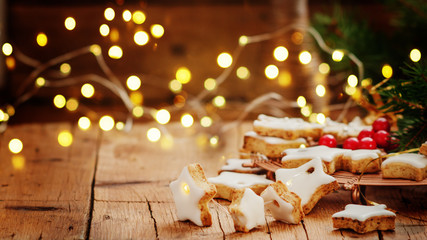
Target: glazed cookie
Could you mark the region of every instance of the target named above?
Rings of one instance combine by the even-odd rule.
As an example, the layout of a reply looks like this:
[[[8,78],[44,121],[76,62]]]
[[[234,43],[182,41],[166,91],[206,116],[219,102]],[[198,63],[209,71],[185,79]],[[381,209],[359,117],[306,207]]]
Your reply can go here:
[[[421,145],[420,148],[419,152],[422,154],[427,156],[427,141]]]
[[[256,167],[246,167],[242,165],[247,164],[253,163],[251,159],[227,159],[226,161],[226,165],[223,165],[221,168],[219,172],[220,173],[224,171],[234,172],[243,173],[260,173],[264,171],[262,168]]]
[[[243,173],[229,172],[221,172],[219,176],[208,178],[208,182],[215,184],[217,191],[215,198],[222,198],[231,201],[233,191],[237,189],[248,188],[252,189],[255,193],[259,194],[273,181],[266,179],[266,175],[247,174]]]
[[[427,156],[422,154],[412,153],[405,153],[398,155],[387,158],[381,165],[382,174],[383,178],[400,178],[413,180],[417,181],[421,181],[427,177]]]
[[[203,169],[200,164],[196,163],[184,167],[178,179],[170,183],[170,188],[172,192],[177,211],[177,218],[181,221],[189,220],[199,226],[212,226],[212,218],[209,210],[208,203],[216,194],[216,190],[215,185],[208,182],[205,176]]]
[[[259,196],[253,191],[249,188],[245,188],[243,189],[238,189],[233,192],[231,205],[230,203],[229,207],[229,211],[233,219],[234,225],[236,231],[244,232],[248,232],[252,229],[258,226],[266,224],[265,217],[264,206],[264,202],[263,198]]]
[[[372,126],[366,125],[365,125],[360,117],[355,117],[352,121],[347,124],[334,121],[329,118],[326,118],[325,124],[323,126],[323,134],[330,134],[334,136],[337,141],[338,145],[344,142],[346,138],[353,137],[357,137],[360,132],[361,131],[365,129],[372,129]]]
[[[286,117],[282,118],[279,118],[268,116],[262,114],[258,116],[258,119],[253,122],[253,128],[256,133],[263,136],[269,136],[282,138],[287,139],[308,138],[319,139],[322,134],[322,127],[320,124],[312,123],[307,122],[300,118],[290,118]]]
[[[277,220],[292,224],[296,224],[300,223],[304,216],[304,214],[301,205],[301,201],[300,197],[288,190],[285,184],[280,181],[271,184],[261,193],[261,197],[263,198],[265,203],[265,207],[271,211],[273,217]]]
[[[343,154],[352,150],[337,148],[332,148],[322,145],[318,145],[320,146],[315,146],[311,147],[294,149],[287,149],[283,152],[285,156],[282,159],[282,168],[294,168],[298,167],[307,162],[317,157],[319,157],[322,161],[325,166],[325,172],[328,174],[333,174],[336,170],[336,164],[341,164]]]
[[[307,146],[307,141],[303,138],[299,138],[292,140],[286,140],[282,138],[267,136],[262,136],[253,131],[250,131],[246,133],[245,132],[243,146],[242,148],[248,152],[259,153],[263,154],[269,158],[278,158],[282,157],[283,150],[290,148],[297,148],[302,145]]]
[[[329,175],[324,172],[321,160],[317,157],[297,168],[291,169],[285,169],[283,168],[276,170],[276,181],[281,181],[286,184],[288,189],[298,195],[301,199],[301,204],[303,208],[304,214],[308,214],[322,197],[334,191],[339,189],[339,185],[335,178]]]
[[[382,204],[381,205],[371,206],[351,204],[348,204],[343,211],[338,212],[332,215],[333,225],[334,228],[345,229],[351,229],[359,233],[364,233],[377,230],[393,230],[395,227],[395,222],[396,214],[388,210],[386,210],[386,206]]]
[[[368,150],[370,149],[357,149],[359,150],[354,150],[346,152],[343,154],[341,163],[337,163],[336,166],[337,170],[341,170],[348,171],[354,173],[360,173],[364,170],[365,173],[372,173],[377,172],[381,170],[381,159],[378,158],[383,154],[379,149]]]

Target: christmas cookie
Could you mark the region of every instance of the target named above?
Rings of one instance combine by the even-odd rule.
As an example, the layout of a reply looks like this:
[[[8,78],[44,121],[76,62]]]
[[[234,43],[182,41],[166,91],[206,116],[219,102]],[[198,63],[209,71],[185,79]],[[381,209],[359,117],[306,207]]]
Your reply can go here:
[[[285,184],[279,181],[271,184],[261,193],[261,197],[263,198],[265,203],[265,207],[271,211],[273,217],[277,220],[292,224],[296,224],[300,223],[304,215],[301,205],[301,201],[300,197],[293,193],[288,190]]]
[[[290,148],[297,148],[302,145],[307,146],[307,141],[303,138],[299,138],[292,140],[286,140],[282,138],[267,136],[262,136],[253,131],[248,131],[250,132],[245,133],[244,138],[243,149],[249,152],[255,153],[259,153],[263,154],[269,158],[278,158],[282,157],[283,150]]]
[[[421,145],[419,152],[422,154],[427,156],[427,141]]]
[[[417,181],[421,181],[427,177],[427,156],[422,154],[412,153],[404,153],[398,155],[387,158],[381,165],[382,175],[385,178],[400,178],[413,180]]]
[[[372,127],[368,125],[365,125],[360,117],[355,117],[352,121],[347,124],[334,121],[329,118],[327,118],[323,127],[323,134],[330,134],[334,136],[337,141],[338,144],[342,143],[348,138],[353,137],[357,137],[360,132],[365,129],[372,129]]]
[[[348,204],[343,211],[338,212],[332,215],[333,225],[334,228],[345,229],[352,229],[359,233],[364,233],[377,230],[393,230],[395,227],[395,222],[396,214],[386,209],[386,206],[382,204],[381,205],[371,206],[351,204]]]
[[[172,192],[177,211],[177,218],[181,221],[189,220],[199,226],[212,226],[212,218],[209,211],[208,202],[215,196],[216,192],[215,185],[208,183],[203,170],[200,164],[196,163],[184,167],[178,179],[170,183],[170,188]]]
[[[320,158],[317,157],[312,160],[304,164],[297,168],[291,169],[284,169],[284,168],[276,170],[276,181],[282,181],[290,191],[298,195],[301,199],[301,204],[303,208],[304,214],[308,214],[322,197],[334,191],[339,189],[339,185],[335,178],[325,173]]]
[[[258,226],[266,224],[265,217],[264,206],[264,202],[263,198],[259,196],[253,191],[249,188],[235,190],[232,196],[232,201],[229,207],[229,211],[233,219],[234,225],[236,231],[244,232],[248,232],[252,229]]]
[[[269,136],[282,138],[287,139],[307,138],[318,139],[322,134],[322,127],[320,124],[312,123],[307,122],[300,118],[290,118],[286,117],[282,118],[279,118],[268,116],[262,114],[259,115],[257,120],[254,121],[253,126],[254,131],[260,135],[265,136]]]
[[[255,193],[259,194],[273,181],[266,179],[265,175],[248,174],[232,172],[221,172],[219,176],[208,178],[208,182],[215,184],[217,191],[215,198],[221,198],[226,199],[231,201],[233,191],[237,189],[248,188],[252,189]]]
[[[246,167],[242,165],[247,164],[253,163],[251,159],[227,159],[226,161],[226,165],[223,165],[220,170],[219,173],[226,171],[242,173],[260,173],[265,170],[261,169],[263,168],[255,167]]]
[[[372,173],[377,172],[381,170],[381,159],[379,159],[382,153],[379,149],[370,150],[366,149],[359,149],[357,150],[348,151],[343,154],[341,163],[336,165],[337,170],[341,170],[348,171],[354,173],[362,173],[363,170],[366,173]]]
[[[315,146],[311,147],[294,149],[287,149],[283,152],[285,156],[282,159],[282,166],[285,168],[294,168],[298,167],[307,162],[317,157],[318,157],[322,160],[325,167],[325,172],[329,174],[333,174],[336,170],[335,164],[340,163],[342,159],[343,153],[351,151],[347,149],[335,148],[326,147],[328,146],[318,145],[320,146]]]

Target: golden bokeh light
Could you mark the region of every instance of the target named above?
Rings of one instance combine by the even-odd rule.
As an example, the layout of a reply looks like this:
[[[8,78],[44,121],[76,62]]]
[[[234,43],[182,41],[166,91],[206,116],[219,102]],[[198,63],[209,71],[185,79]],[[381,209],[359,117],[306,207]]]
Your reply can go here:
[[[118,121],[115,126],[117,130],[122,131],[123,130],[125,126],[124,122]]]
[[[212,101],[214,106],[221,108],[225,107],[226,101],[224,97],[222,96],[216,96]]]
[[[238,68],[237,68],[236,72],[236,76],[241,79],[244,80],[245,80],[249,79],[250,75],[250,72],[248,68],[243,66],[242,66]]]
[[[345,87],[345,90],[346,94],[351,96],[355,94],[356,92],[356,88],[354,87],[352,87],[348,85]]]
[[[109,7],[110,8],[106,8],[104,11],[104,16],[107,21],[112,21],[115,17],[115,13],[114,9],[113,9]]]
[[[55,96],[53,100],[54,106],[58,108],[61,108],[65,107],[66,103],[66,99],[63,95],[59,94]]]
[[[319,72],[322,74],[328,74],[330,72],[330,68],[329,64],[325,63],[321,63],[318,68]]]
[[[5,60],[5,62],[7,69],[12,70],[14,70],[16,66],[16,62],[15,58],[11,56],[7,56]]]
[[[155,117],[156,121],[161,124],[167,124],[170,120],[171,116],[168,110],[164,109],[161,109],[156,112]]]
[[[233,58],[232,57],[229,53],[225,52],[223,52],[219,54],[217,58],[217,64],[222,68],[227,68],[231,66],[233,62]]]
[[[316,117],[316,121],[321,124],[324,124],[326,120],[326,118],[324,114],[322,113],[318,113]]]
[[[320,97],[321,97],[325,96],[326,92],[326,88],[321,84],[319,84],[317,85],[315,90],[317,95]]]
[[[143,103],[144,98],[142,93],[138,91],[134,91],[130,93],[130,98],[131,102],[135,105],[142,105]]]
[[[11,161],[12,159],[12,165],[15,170],[20,170],[24,169],[26,161],[25,157],[21,155],[13,155]]]
[[[174,79],[169,82],[169,88],[172,92],[177,93],[181,92],[182,90],[182,86],[181,82],[177,81],[179,80]]]
[[[180,67],[176,72],[176,80],[177,80],[182,84],[187,84],[191,79],[191,73],[189,69],[185,67]]]
[[[186,98],[182,95],[176,95],[174,98],[174,105],[179,108],[180,108],[184,107],[186,102]]]
[[[48,41],[47,35],[45,33],[41,32],[42,33],[38,33],[36,37],[36,41],[39,46],[43,47],[47,45]]]
[[[90,46],[90,52],[96,56],[97,56],[101,55],[102,51],[101,47],[97,44],[94,44]]]
[[[278,78],[278,82],[281,87],[287,87],[291,85],[292,81],[292,76],[290,72],[286,70],[280,72]]]
[[[119,59],[123,56],[123,52],[121,48],[122,47],[120,47],[116,45],[115,45],[111,47],[110,48],[108,52],[109,57],[113,59]]]
[[[76,26],[76,22],[74,18],[72,17],[67,17],[64,22],[65,28],[70,31],[74,30]]]
[[[134,91],[138,90],[139,89],[141,85],[141,81],[140,78],[134,75],[132,75],[127,78],[126,84],[129,90]]]
[[[69,74],[71,71],[71,67],[68,63],[64,63],[60,65],[60,72],[64,74]]]
[[[147,44],[149,40],[149,36],[147,32],[143,31],[137,31],[134,35],[134,41],[137,45],[142,46]]]
[[[307,105],[301,108],[301,114],[306,117],[310,116],[312,112],[311,107]]]
[[[410,58],[413,62],[417,62],[420,61],[421,57],[421,53],[420,50],[416,49],[412,49],[409,56],[410,56]]]
[[[154,38],[161,38],[164,34],[164,29],[162,25],[158,24],[153,24],[150,28],[151,33]]]
[[[174,140],[172,136],[170,135],[163,135],[160,140],[160,145],[163,150],[169,150],[173,148],[174,144]]]
[[[38,77],[35,82],[35,85],[38,87],[42,87],[46,84],[46,80],[42,77]]]
[[[301,108],[306,106],[306,100],[304,96],[299,96],[297,99],[297,105]]]
[[[310,53],[311,52],[306,51],[302,51],[299,55],[299,60],[302,64],[306,64],[305,65],[310,63],[312,58],[312,57]]]
[[[344,56],[344,52],[341,50],[334,50],[332,54],[332,57],[333,61],[338,62],[342,61],[342,60]]]
[[[211,78],[209,78],[205,80],[204,83],[204,88],[209,91],[211,91],[215,89],[216,87],[216,83],[217,83],[215,79]]]
[[[277,47],[276,47],[273,53],[274,58],[278,61],[282,62],[286,60],[288,58],[289,54],[288,49],[283,46],[279,46]]]
[[[99,121],[99,127],[104,131],[109,131],[113,129],[115,125],[115,121],[114,120],[111,116],[107,115],[105,115],[101,117]]]
[[[150,128],[147,132],[146,137],[147,135],[147,139],[151,142],[158,142],[160,140],[161,136],[161,131],[157,128]]]
[[[84,116],[80,117],[78,121],[78,125],[80,129],[85,130],[89,129],[91,125],[91,120],[87,117]]]
[[[133,13],[132,18],[133,22],[137,24],[141,24],[145,22],[146,18],[146,16],[143,12],[138,10]]]
[[[219,141],[219,137],[217,136],[212,136],[209,140],[209,142],[212,147],[216,147],[218,145]]]
[[[347,82],[349,86],[354,87],[356,87],[358,84],[358,78],[354,75],[353,74],[351,75],[347,78]]]
[[[183,114],[181,118],[181,122],[182,126],[187,128],[192,126],[194,122],[194,118],[191,116],[193,115],[191,115],[187,113],[188,114]]]
[[[15,154],[16,154],[20,153],[23,149],[23,144],[21,140],[17,138],[14,138],[9,141],[8,147],[10,151],[11,152]]]
[[[106,35],[107,37],[110,32],[110,29],[108,25],[107,24],[103,24],[99,27],[99,31],[101,35],[105,37]]]
[[[5,121],[6,117],[5,113],[1,108],[0,111],[0,122],[3,121]]]
[[[132,18],[132,13],[128,10],[124,10],[122,13],[122,17],[125,22],[129,22]]]
[[[386,78],[391,78],[393,74],[393,70],[391,66],[389,64],[385,64],[384,66],[383,64],[382,71],[382,75]]]
[[[64,147],[70,147],[73,142],[73,136],[70,131],[66,130],[62,130],[58,135],[57,139],[59,144]]]
[[[293,33],[292,33],[291,37],[291,41],[295,44],[297,45],[301,45],[302,44],[304,39],[304,35],[301,32],[297,31]]]
[[[372,85],[372,79],[368,78],[367,79],[363,79],[361,83],[361,84],[363,87],[367,87],[371,85]]]
[[[10,56],[13,52],[13,48],[11,44],[9,43],[4,43],[2,46],[2,53],[6,56]]]
[[[279,74],[279,70],[277,66],[275,65],[268,65],[265,69],[264,74],[265,72],[265,76],[269,79],[273,79],[277,78]]]
[[[210,127],[213,123],[213,122],[212,118],[208,116],[205,116],[200,119],[200,123],[202,127]]]
[[[249,39],[247,36],[243,35],[239,37],[239,45],[241,46],[245,46],[247,43],[248,45]]]
[[[142,106],[136,106],[132,109],[132,113],[134,117],[139,118],[143,116],[144,112],[144,110]]]
[[[94,95],[95,91],[94,86],[88,83],[87,83],[83,85],[82,84],[81,90],[81,94],[86,98],[90,98]]]
[[[67,100],[65,108],[66,106],[67,110],[72,111],[76,111],[79,105],[79,104],[78,100],[74,98],[71,98]]]

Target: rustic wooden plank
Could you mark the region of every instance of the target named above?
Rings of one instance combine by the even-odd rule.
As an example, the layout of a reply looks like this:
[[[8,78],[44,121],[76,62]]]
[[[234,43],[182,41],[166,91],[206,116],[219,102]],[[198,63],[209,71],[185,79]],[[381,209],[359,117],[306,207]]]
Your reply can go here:
[[[4,134],[0,149],[0,168],[2,172],[0,176],[0,200],[1,204],[0,213],[4,237],[9,237],[14,234],[23,238],[35,239],[41,236],[53,239],[72,238],[84,238],[87,232],[87,228],[90,211],[92,188],[92,183],[96,160],[97,144],[97,130],[82,131],[65,122],[57,124],[34,124],[10,126]],[[69,147],[63,147],[58,144],[58,133],[64,130],[73,133],[73,144]],[[19,138],[23,143],[24,147],[22,152],[16,155],[9,152],[7,145],[12,138]],[[24,223],[17,225],[17,220]]]

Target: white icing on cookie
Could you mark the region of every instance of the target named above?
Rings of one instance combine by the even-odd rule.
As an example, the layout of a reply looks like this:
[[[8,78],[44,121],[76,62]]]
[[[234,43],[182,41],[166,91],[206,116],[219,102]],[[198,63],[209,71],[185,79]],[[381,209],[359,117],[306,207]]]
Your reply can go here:
[[[326,184],[336,181],[336,179],[329,175],[324,172],[322,162],[320,158],[317,157],[297,168],[289,169],[285,169],[283,168],[276,170],[276,181],[282,181],[288,188],[292,192],[298,195],[301,199],[301,205],[303,206],[307,204],[311,199],[313,195],[320,186]],[[311,169],[315,169],[310,173],[307,171]]]
[[[253,167],[243,167],[242,164],[247,164],[252,163],[252,159],[227,159],[226,164],[221,167],[221,171],[236,171],[253,172],[257,172],[262,170],[262,168],[257,167],[251,168]]]
[[[365,129],[372,129],[372,126],[366,125],[363,122],[360,118],[361,117],[355,117],[351,122],[347,124],[334,121],[329,118],[326,118],[325,124],[322,130],[326,133],[333,133],[338,134],[339,137],[345,138],[350,136],[353,137],[357,137],[360,132],[361,131]]]
[[[378,149],[368,150],[370,149],[356,149],[358,150],[354,150],[346,152],[342,155],[345,157],[347,157],[354,161],[356,161],[364,159],[373,159],[377,158],[381,155],[381,151]]]
[[[198,206],[200,200],[205,194],[205,190],[199,187],[191,176],[188,170],[187,165],[182,171],[178,179],[170,183],[170,188],[173,194],[173,197],[176,205],[177,213],[178,220],[182,221],[189,220],[199,226],[203,226],[201,218],[201,212]]]
[[[228,172],[221,172],[219,176],[208,178],[208,182],[215,184],[220,184],[236,189],[238,189],[250,187],[256,185],[267,185],[273,182],[273,181],[266,179],[266,176],[264,175],[248,174],[244,173]]]
[[[256,126],[267,128],[277,129],[290,130],[297,130],[315,128],[319,128],[323,127],[320,124],[307,122],[300,118],[287,118],[289,117],[279,118],[273,117],[262,114],[260,115],[259,115],[257,120],[254,121],[253,125]]]
[[[305,138],[299,138],[292,140],[287,140],[282,138],[267,136],[262,136],[253,131],[250,131],[245,133],[245,136],[256,138],[261,140],[269,144],[275,145],[278,144],[307,144],[307,142]]]
[[[265,207],[271,211],[273,217],[277,220],[278,220],[289,223],[296,224],[298,223],[296,219],[295,220],[292,213],[294,208],[292,204],[285,201],[280,197],[274,189],[273,187],[269,186],[261,193],[261,196],[264,200],[266,203]]]
[[[353,204],[347,204],[344,210],[336,213],[332,215],[332,218],[349,218],[354,220],[363,221],[367,220],[369,218],[377,216],[396,216],[396,214],[388,210],[386,210],[386,205],[382,204],[374,206],[370,206]]]
[[[239,216],[239,223],[245,226],[245,228],[249,230],[260,225],[265,225],[266,221],[265,222],[264,202],[263,198],[257,195],[254,191],[249,188],[246,188],[242,198],[241,197],[240,203],[238,206],[239,211],[241,212],[243,216]]]
[[[330,162],[336,158],[347,152],[351,151],[347,149],[334,148],[326,147],[328,146],[318,145],[320,146],[316,146],[304,148],[293,148],[284,150],[283,154],[287,154],[282,158],[282,162],[290,160],[308,159],[312,159],[318,157],[322,160],[326,162]]]
[[[383,161],[382,166],[383,167],[391,163],[405,163],[413,166],[417,168],[423,168],[427,167],[427,156],[423,155],[424,154],[410,153],[404,153],[394,156],[390,157]]]

